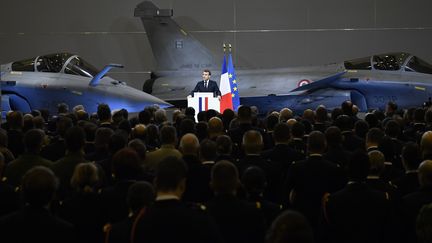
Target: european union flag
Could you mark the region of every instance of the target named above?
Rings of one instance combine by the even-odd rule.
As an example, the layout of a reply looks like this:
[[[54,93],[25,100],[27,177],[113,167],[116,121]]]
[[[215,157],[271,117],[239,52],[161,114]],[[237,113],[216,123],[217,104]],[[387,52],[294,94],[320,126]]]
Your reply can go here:
[[[229,53],[228,64],[227,73],[228,71],[228,76],[230,84],[232,98],[233,110],[236,111],[240,105],[240,100],[238,86],[238,81],[236,77],[235,71],[232,59],[232,57],[231,53]]]

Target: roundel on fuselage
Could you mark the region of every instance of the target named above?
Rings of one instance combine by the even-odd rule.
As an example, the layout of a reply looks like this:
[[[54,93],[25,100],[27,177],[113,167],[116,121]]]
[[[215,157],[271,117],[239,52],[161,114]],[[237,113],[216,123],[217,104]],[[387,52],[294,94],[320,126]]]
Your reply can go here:
[[[297,85],[299,87],[304,86],[302,85],[306,85],[310,83],[311,83],[311,81],[306,79],[303,79],[299,81]]]

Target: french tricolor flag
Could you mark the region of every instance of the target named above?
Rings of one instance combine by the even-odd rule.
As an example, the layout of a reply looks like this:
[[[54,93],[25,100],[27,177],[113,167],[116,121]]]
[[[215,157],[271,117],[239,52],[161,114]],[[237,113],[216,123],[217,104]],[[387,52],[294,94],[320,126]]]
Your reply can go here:
[[[223,58],[222,73],[221,71],[220,86],[221,97],[220,104],[220,112],[223,113],[225,109],[233,109],[232,95],[231,91],[231,87],[227,69],[226,57],[225,54]]]
[[[209,102],[209,98],[207,97],[199,97],[199,112],[203,111],[207,111],[208,110]]]

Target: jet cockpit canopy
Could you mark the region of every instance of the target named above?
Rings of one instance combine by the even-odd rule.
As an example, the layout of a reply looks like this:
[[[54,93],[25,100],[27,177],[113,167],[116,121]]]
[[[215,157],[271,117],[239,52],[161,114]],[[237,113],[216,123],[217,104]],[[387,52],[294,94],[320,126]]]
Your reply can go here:
[[[347,70],[373,70],[396,71],[417,72],[421,73],[432,74],[432,65],[421,59],[416,56],[412,55],[408,53],[398,52],[400,53],[392,53],[373,55],[373,56],[361,58],[345,61],[344,65]]]
[[[63,73],[82,76],[92,78],[100,71],[93,66],[77,55],[72,54],[68,53],[55,53],[57,54],[52,54],[41,56],[12,63],[12,71],[42,72],[59,73]]]

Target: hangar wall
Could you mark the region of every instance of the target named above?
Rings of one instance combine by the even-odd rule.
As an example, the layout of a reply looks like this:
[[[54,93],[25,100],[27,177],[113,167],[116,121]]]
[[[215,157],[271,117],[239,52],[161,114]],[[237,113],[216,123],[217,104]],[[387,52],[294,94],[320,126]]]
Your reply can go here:
[[[265,68],[312,65],[336,62],[383,52],[400,51],[411,52],[432,63],[432,16],[430,12],[432,1],[422,0],[403,1],[399,0],[271,0],[264,1],[238,0],[203,1],[193,0],[153,0],[155,4],[161,8],[174,8],[174,18],[185,30],[189,31],[215,54],[216,60],[221,60],[222,54],[221,44],[228,41],[234,45],[234,58],[237,68]],[[142,0],[76,0],[72,1],[58,0],[2,0],[0,20],[0,64],[40,55],[64,51],[77,53],[99,68],[108,63],[123,63],[126,69],[113,71],[112,76],[127,82],[132,86],[139,88],[148,77],[148,73],[155,65],[150,47],[141,21],[133,16],[134,8]]]

